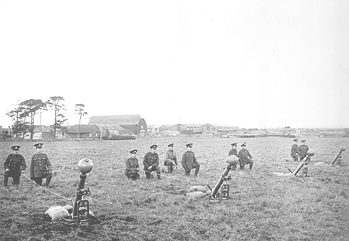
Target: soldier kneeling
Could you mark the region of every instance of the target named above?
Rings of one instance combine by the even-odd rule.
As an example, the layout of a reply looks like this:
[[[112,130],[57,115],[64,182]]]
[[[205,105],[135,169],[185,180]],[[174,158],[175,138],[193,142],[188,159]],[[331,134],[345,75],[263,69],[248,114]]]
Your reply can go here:
[[[126,175],[128,179],[135,180],[140,178],[139,171],[138,159],[136,158],[137,150],[132,150],[131,152],[130,150],[131,156],[130,158],[126,160],[126,166],[125,175]]]

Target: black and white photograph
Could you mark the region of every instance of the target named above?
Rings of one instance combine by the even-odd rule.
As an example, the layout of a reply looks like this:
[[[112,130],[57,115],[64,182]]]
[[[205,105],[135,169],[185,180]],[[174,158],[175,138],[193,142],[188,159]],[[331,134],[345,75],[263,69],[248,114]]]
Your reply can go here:
[[[349,49],[349,1],[309,0],[224,0],[220,1],[200,0],[99,1],[91,0],[52,1],[42,0],[0,0],[0,236],[0,240],[23,241],[59,240],[154,241],[162,240],[215,241],[344,241],[349,240]]]

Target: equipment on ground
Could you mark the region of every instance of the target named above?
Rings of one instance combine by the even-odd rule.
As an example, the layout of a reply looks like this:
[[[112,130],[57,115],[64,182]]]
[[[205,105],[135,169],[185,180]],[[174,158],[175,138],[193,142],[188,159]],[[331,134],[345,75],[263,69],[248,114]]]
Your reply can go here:
[[[218,198],[219,194],[218,192],[222,185],[224,181],[227,182],[225,181],[231,180],[231,179],[230,175],[228,178],[227,176],[231,169],[234,164],[235,166],[237,161],[238,163],[238,157],[231,155],[227,161],[228,165],[227,166],[224,170],[221,176],[212,190],[210,197],[211,199],[215,199]],[[226,183],[222,186],[221,193],[220,192],[221,199],[228,199],[229,197],[229,185]]]
[[[90,217],[89,202],[88,200],[83,200],[83,196],[86,195],[90,194],[90,189],[89,187],[85,188],[85,182],[87,177],[87,173],[91,172],[92,168],[93,168],[93,164],[91,160],[87,158],[84,158],[79,161],[78,166],[78,167],[80,171],[80,179],[79,183],[77,187],[77,191],[76,195],[75,200],[73,203],[73,211],[71,215],[67,218],[64,219],[69,223],[76,223],[80,225],[88,225],[90,221]]]
[[[335,158],[331,163],[330,165],[334,165],[336,162],[341,160],[341,156],[342,152],[346,151],[345,150],[345,147],[341,146],[343,147],[340,147],[339,153],[337,154]]]
[[[314,156],[315,152],[313,149],[309,149],[306,156],[303,159],[303,160],[293,173],[293,175],[295,175],[296,176],[300,170],[304,167],[305,167],[304,170],[303,174],[304,173],[307,177],[307,171],[308,169],[307,164],[308,164],[310,160],[310,156]]]

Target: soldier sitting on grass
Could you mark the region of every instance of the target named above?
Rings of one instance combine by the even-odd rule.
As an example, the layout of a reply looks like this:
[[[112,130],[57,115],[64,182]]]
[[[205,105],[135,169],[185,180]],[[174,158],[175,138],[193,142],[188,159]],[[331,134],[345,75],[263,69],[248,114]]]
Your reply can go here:
[[[188,176],[190,175],[191,169],[195,169],[195,174],[193,175],[197,176],[200,169],[200,164],[198,163],[194,153],[192,150],[193,143],[189,143],[185,146],[187,147],[187,151],[183,154],[181,162],[182,166],[183,167],[185,171],[185,175]]]
[[[5,188],[7,186],[9,177],[12,177],[13,181],[13,184],[17,186],[19,185],[21,173],[25,173],[24,172],[26,168],[26,165],[24,157],[20,154],[19,153],[20,146],[12,146],[11,148],[13,152],[13,153],[9,155],[6,159],[4,163],[5,174],[4,175],[4,184]]]
[[[138,159],[136,158],[137,150],[132,150],[131,152],[130,150],[131,156],[130,158],[126,160],[126,166],[125,175],[130,179],[135,180],[140,178],[139,172],[140,168],[139,169]]]
[[[241,145],[242,149],[239,151],[238,156],[240,163],[240,169],[243,170],[245,165],[248,164],[249,164],[249,169],[252,170],[253,164],[252,156],[248,150],[246,148],[246,142],[245,142]]]
[[[152,177],[151,172],[156,171],[158,180],[159,179],[161,179],[160,174],[159,160],[159,156],[156,152],[157,145],[154,145],[150,146],[150,152],[146,153],[143,160],[144,170],[146,175],[146,179],[150,179]]]

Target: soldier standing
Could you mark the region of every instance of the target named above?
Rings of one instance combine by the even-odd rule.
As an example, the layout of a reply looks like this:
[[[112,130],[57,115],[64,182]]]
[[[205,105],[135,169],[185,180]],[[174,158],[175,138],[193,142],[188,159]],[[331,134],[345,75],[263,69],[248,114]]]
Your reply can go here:
[[[130,158],[126,160],[126,168],[125,172],[126,176],[130,179],[135,180],[140,178],[139,171],[140,169],[138,164],[138,160],[136,157],[137,151],[136,149],[131,151],[130,150],[131,156]]]
[[[253,164],[253,162],[252,157],[250,153],[246,148],[246,142],[245,142],[241,145],[242,149],[239,151],[238,156],[240,163],[240,169],[244,169],[244,165],[249,164],[249,169],[252,170]]]
[[[35,181],[38,185],[42,186],[42,179],[46,177],[46,181],[45,186],[48,186],[52,178],[52,171],[51,164],[46,154],[42,153],[42,149],[43,143],[38,143],[34,145],[35,149],[36,147],[37,153],[33,155],[31,162],[30,169],[30,174],[31,180]]]
[[[309,149],[308,145],[305,144],[306,140],[305,139],[301,140],[302,144],[299,147],[299,153],[300,161],[304,161],[303,160],[306,156]]]
[[[187,147],[187,151],[183,154],[181,162],[182,166],[183,167],[185,171],[185,175],[188,176],[190,175],[190,171],[195,168],[195,175],[196,177],[198,173],[200,168],[200,164],[198,163],[194,153],[192,150],[193,143],[189,143],[185,146]]]
[[[294,161],[298,161],[299,147],[297,141],[298,143],[298,139],[295,139],[292,141],[296,142],[292,145],[291,150],[291,154],[290,154]]]
[[[173,171],[174,167],[176,167],[178,166],[176,153],[174,151],[174,144],[172,143],[168,145],[169,149],[166,153],[166,158],[164,164],[166,167],[167,165],[168,173],[174,172]]]
[[[232,149],[229,151],[228,156],[234,155],[234,156],[238,157],[237,147],[237,143],[232,143],[231,146],[232,144]],[[236,169],[236,167],[239,162],[240,161],[232,161],[232,167],[231,169],[235,171]]]
[[[158,180],[159,179],[161,179],[160,175],[159,158],[158,154],[156,152],[157,145],[154,145],[150,146],[150,152],[146,153],[143,160],[144,170],[146,175],[146,179],[150,179],[151,177],[151,172],[156,171]]]
[[[308,145],[305,144],[306,140],[304,138],[301,142],[303,143],[299,146],[299,153],[300,161],[304,161],[303,174],[303,175],[308,176],[308,165],[310,161],[310,157],[309,156],[305,159],[309,150],[309,149]]]
[[[24,157],[20,154],[19,153],[20,146],[12,146],[11,148],[13,152],[13,153],[9,155],[6,159],[4,163],[5,174],[4,175],[4,184],[5,188],[7,186],[9,177],[12,177],[13,181],[13,184],[17,186],[19,185],[21,173],[25,173],[26,165]]]

